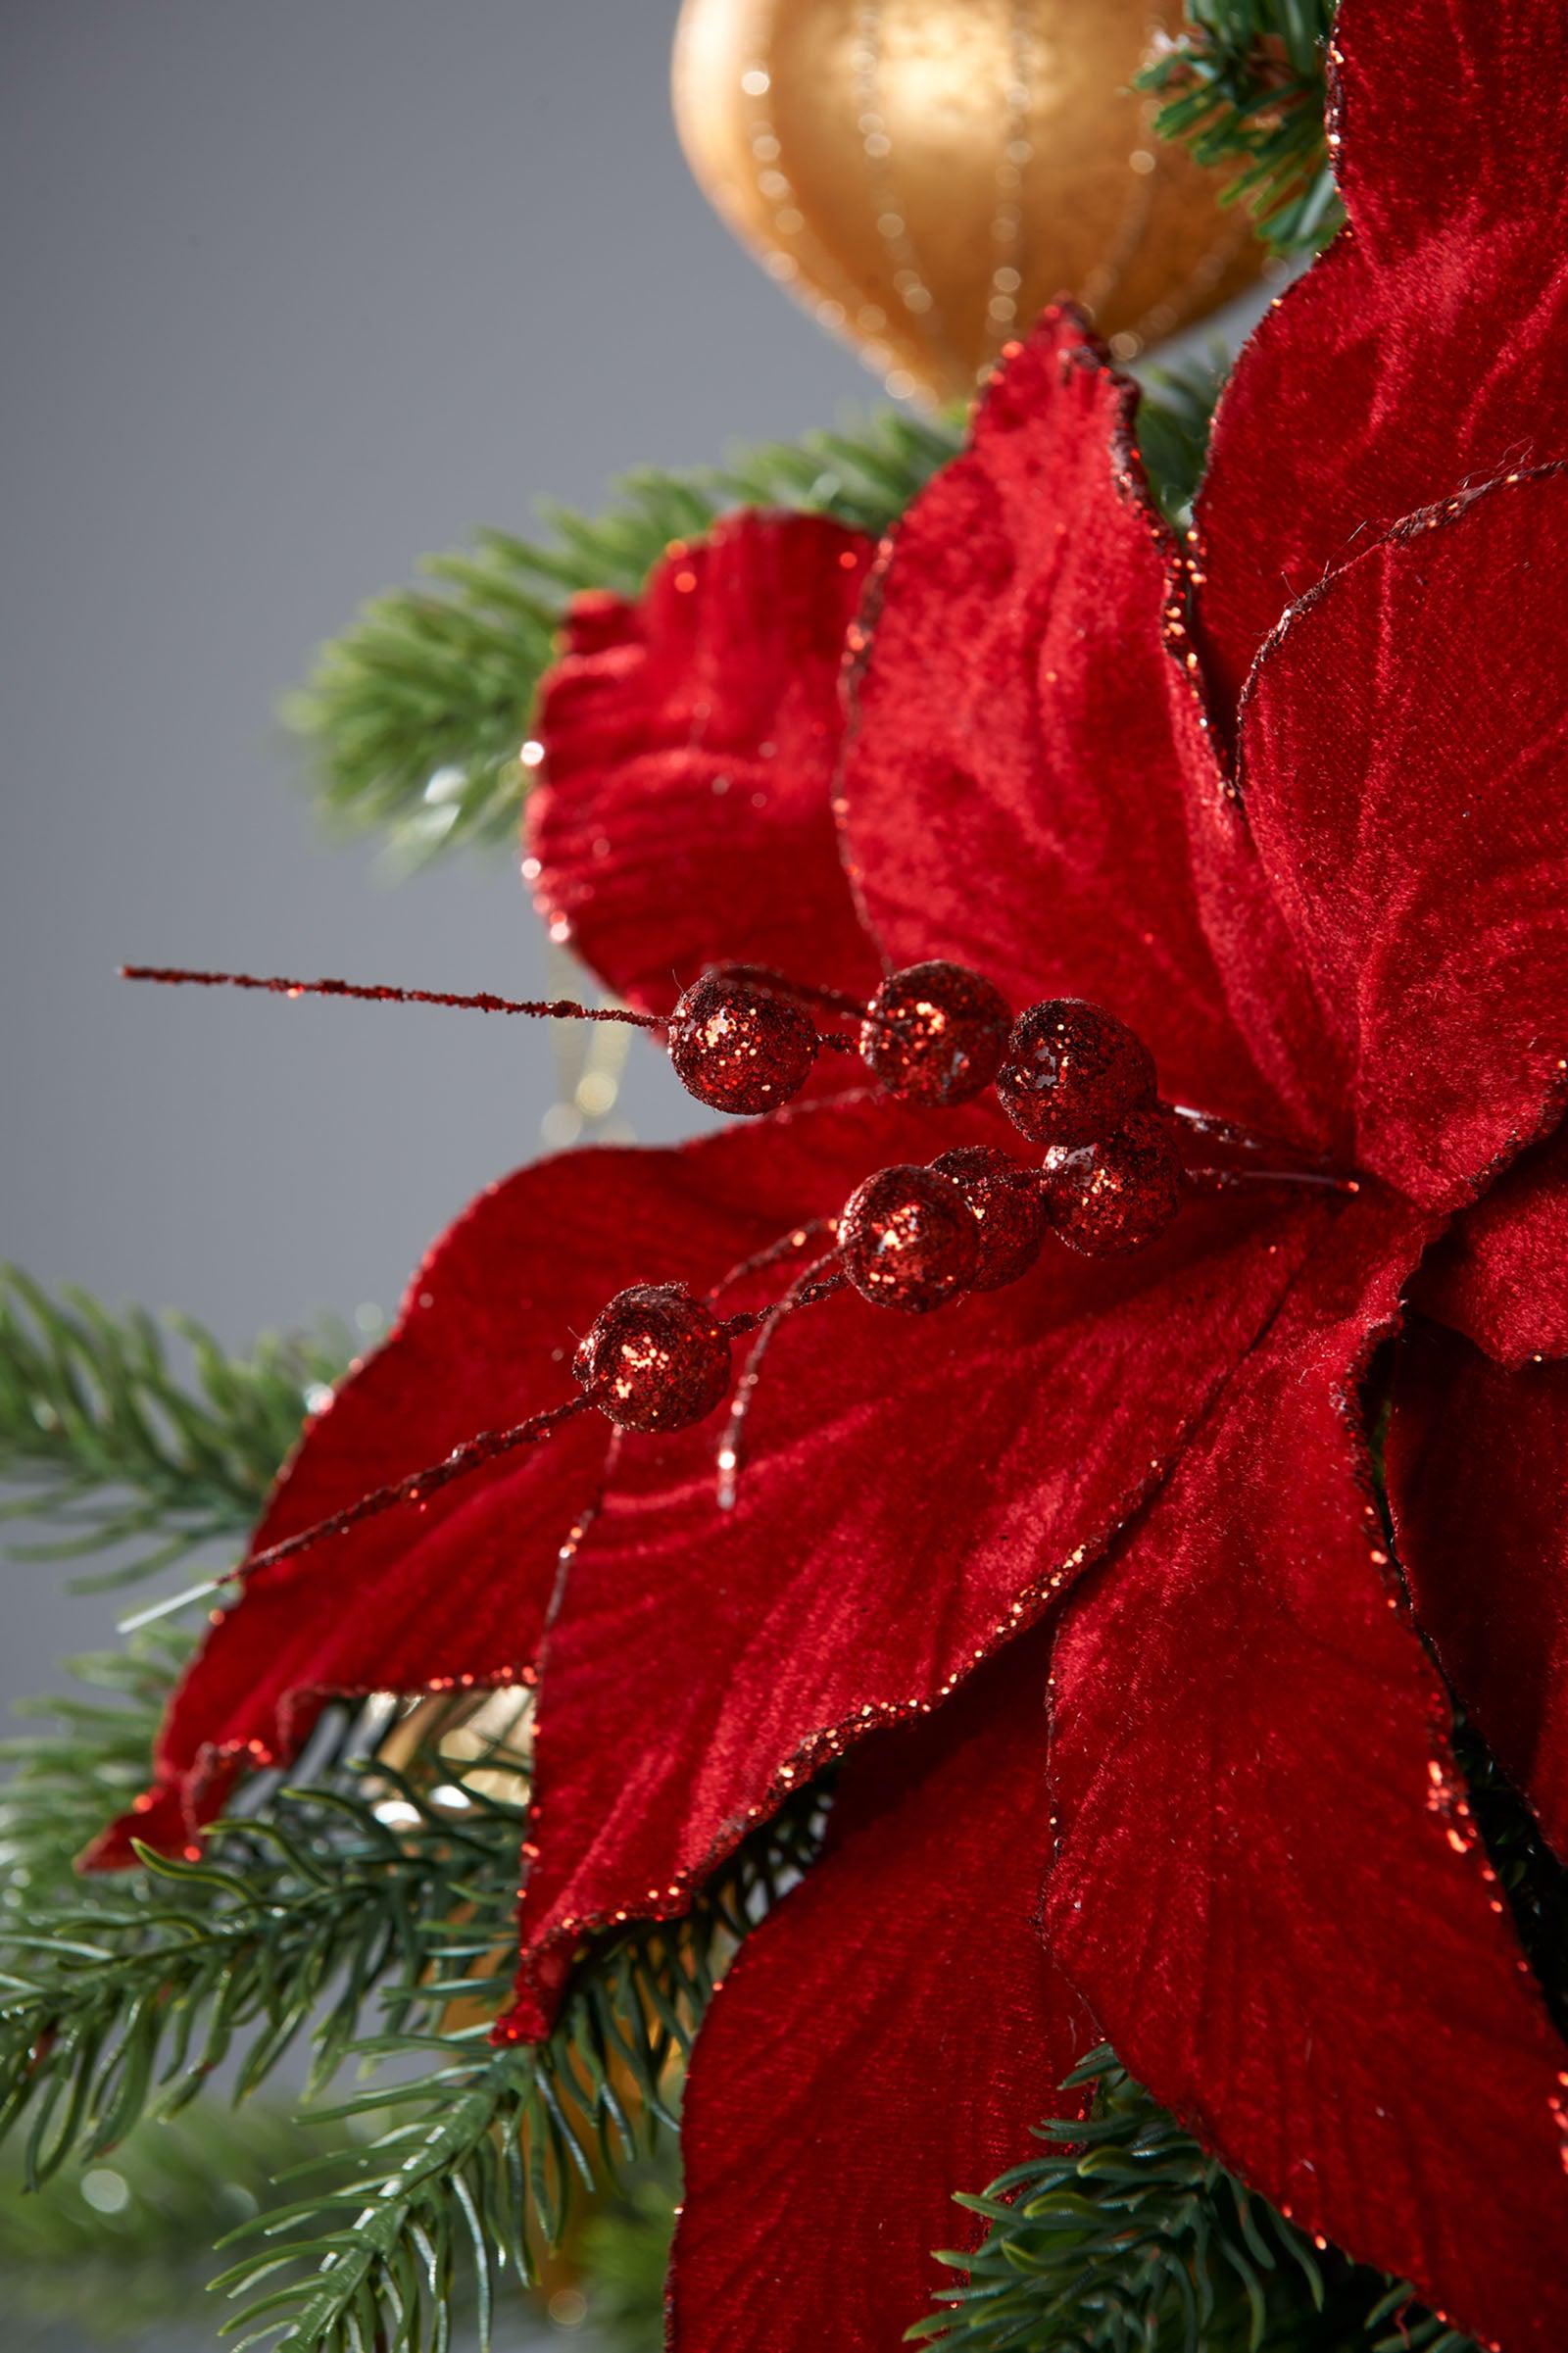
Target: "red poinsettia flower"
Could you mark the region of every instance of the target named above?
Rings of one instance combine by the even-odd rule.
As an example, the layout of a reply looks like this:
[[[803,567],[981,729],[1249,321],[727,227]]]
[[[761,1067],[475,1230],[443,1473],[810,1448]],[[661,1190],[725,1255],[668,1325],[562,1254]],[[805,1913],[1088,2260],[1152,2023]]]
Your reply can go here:
[[[918,500],[882,558],[826,522],[746,515],[670,556],[639,605],[585,600],[540,720],[550,761],[530,843],[541,897],[611,983],[659,1011],[712,959],[764,963],[863,996],[884,969],[941,956],[979,970],[1015,1005],[1069,995],[1110,1007],[1152,1048],[1164,1095],[1341,1169],[1357,1191],[1257,1186],[1190,1201],[1160,1241],[1117,1259],[1052,1253],[1018,1283],[910,1320],[844,1293],[780,1326],[752,1400],[732,1501],[718,1501],[713,1425],[619,1443],[593,1421],[254,1574],[178,1694],[137,1831],[181,1843],[245,1758],[295,1747],[326,1692],[539,1679],[535,1791],[514,2034],[544,2029],[583,1933],[628,1916],[671,1914],[753,1824],[830,1755],[849,1754],[821,1863],[746,1943],[706,2024],[691,2072],[670,2328],[684,2353],[882,2346],[928,2302],[956,2190],[1019,2158],[1061,2075],[1099,2034],[1205,2143],[1310,2230],[1399,2276],[1475,2335],[1544,2353],[1568,2331],[1567,2067],[1475,1832],[1448,1742],[1449,1703],[1382,1542],[1360,1393],[1375,1348],[1399,1332],[1389,1462],[1395,1511],[1423,1622],[1464,1701],[1568,1853],[1568,1637],[1564,1616],[1568,1192],[1556,1131],[1568,1073],[1568,793],[1563,792],[1568,423],[1541,367],[1568,280],[1519,184],[1560,185],[1568,112],[1542,51],[1568,38],[1518,0],[1479,13],[1347,0],[1339,42],[1348,231],[1245,356],[1224,408],[1196,548],[1184,556],[1151,507],[1129,437],[1133,399],[1072,318],[1052,314],[988,391],[968,449]],[[627,1283],[714,1284],[778,1238],[834,1215],[868,1171],[1018,1137],[993,1106],[933,1112],[863,1091],[816,1101],[670,1152],[580,1152],[518,1173],[474,1203],[416,1275],[396,1333],[314,1425],[257,1535],[264,1550],[486,1429],[560,1402],[573,1340]],[[1431,143],[1437,92],[1452,92],[1459,160]],[[1286,428],[1282,385],[1308,387],[1311,432]],[[848,736],[837,698],[846,633],[856,670]],[[777,1293],[777,1268],[735,1286],[742,1306]]]

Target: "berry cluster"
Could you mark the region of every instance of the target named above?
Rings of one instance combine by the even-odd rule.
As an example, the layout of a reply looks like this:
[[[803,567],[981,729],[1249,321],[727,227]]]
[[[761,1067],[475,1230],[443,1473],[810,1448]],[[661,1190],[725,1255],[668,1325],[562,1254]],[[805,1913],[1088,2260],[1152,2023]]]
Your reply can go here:
[[[835,1222],[837,1268],[864,1299],[906,1313],[926,1313],[970,1293],[1015,1282],[1037,1261],[1050,1230],[1071,1249],[1096,1255],[1138,1250],[1161,1234],[1181,1205],[1182,1167],[1167,1115],[1157,1101],[1153,1058],[1135,1033],[1103,1008],[1067,999],[1034,1005],[1014,1022],[1004,1000],[985,979],[955,964],[931,960],[889,976],[859,1019],[858,1053],[881,1088],[902,1100],[943,1106],[969,1102],[992,1082],[1012,1123],[1045,1152],[1034,1168],[988,1145],[943,1152],[931,1164],[884,1167],[861,1182]],[[731,1328],[683,1291],[637,1286],[611,1301],[579,1350],[573,1370],[587,1395],[619,1427],[646,1431],[678,1429],[707,1416],[729,1386]],[[788,983],[772,973],[730,967],[710,971],[681,998],[668,1024],[670,1059],[687,1090],[710,1107],[753,1115],[776,1108],[803,1088],[823,1040]]]
[[[730,1114],[760,1116],[784,1105],[806,1085],[819,1051],[855,1054],[889,1096],[932,1106],[964,1104],[993,1083],[1007,1117],[1044,1154],[1031,1166],[989,1145],[953,1148],[924,1165],[888,1166],[863,1179],[836,1219],[818,1221],[747,1260],[702,1300],[680,1286],[633,1284],[607,1303],[573,1356],[577,1396],[509,1428],[478,1432],[440,1462],[401,1479],[249,1557],[239,1574],[270,1566],[387,1510],[421,1503],[445,1486],[518,1448],[541,1444],[573,1416],[597,1406],[618,1430],[663,1434],[704,1421],[732,1391],[732,1340],[756,1335],[719,1460],[728,1481],[750,1389],[777,1319],[851,1285],[869,1302],[915,1315],[1020,1279],[1038,1260],[1048,1233],[1086,1255],[1124,1253],[1153,1243],[1177,1214],[1185,1186],[1217,1187],[1252,1180],[1358,1191],[1357,1182],[1324,1167],[1185,1170],[1175,1143],[1177,1119],[1243,1150],[1274,1148],[1223,1121],[1161,1104],[1151,1052],[1129,1027],[1103,1008],[1070,998],[1035,1004],[1014,1020],[1003,996],[984,978],[950,961],[929,960],[889,975],[868,1004],[749,965],[715,967],[682,995],[667,1022],[629,1009],[251,974],[125,966],[126,979],[405,1004],[412,1002],[539,1018],[576,1018],[665,1030],[672,1067],[696,1100]],[[819,1231],[832,1246],[769,1307],[720,1317],[713,1303],[732,1280],[760,1270]],[[854,1023],[854,1033],[818,1031],[811,1008]]]

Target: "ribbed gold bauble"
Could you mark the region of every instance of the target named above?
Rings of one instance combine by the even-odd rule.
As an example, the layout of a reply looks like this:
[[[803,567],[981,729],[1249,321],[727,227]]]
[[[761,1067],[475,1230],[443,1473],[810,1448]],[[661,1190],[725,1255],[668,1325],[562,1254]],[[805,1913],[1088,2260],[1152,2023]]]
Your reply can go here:
[[[826,324],[853,339],[896,395],[964,398],[1000,346],[1059,293],[1071,292],[1122,359],[1192,321],[1254,281],[1266,257],[1240,211],[1219,208],[1212,178],[1150,132],[1151,104],[1127,88],[1154,39],[1180,23],[1182,0],[684,0],[676,39],[672,89],[680,139],[701,186],[739,238]]]

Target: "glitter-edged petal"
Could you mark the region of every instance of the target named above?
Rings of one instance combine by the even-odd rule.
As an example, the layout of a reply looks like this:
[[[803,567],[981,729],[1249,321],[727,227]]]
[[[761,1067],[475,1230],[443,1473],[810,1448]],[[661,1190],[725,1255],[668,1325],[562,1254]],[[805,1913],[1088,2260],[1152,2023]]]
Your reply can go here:
[[[1568,472],[1553,472],[1413,517],[1294,609],[1258,662],[1243,709],[1239,777],[1253,838],[1351,1074],[1356,1161],[1428,1205],[1456,1207],[1502,1162],[1556,1124],[1568,1083],[1568,724],[1561,684],[1568,659]]]
[[[839,679],[847,636],[874,551],[870,541],[822,517],[741,512],[719,522],[710,537],[665,557],[637,604],[598,595],[580,599],[568,622],[565,655],[545,683],[537,723],[548,765],[529,805],[528,847],[537,899],[557,938],[567,939],[612,989],[643,1008],[662,1012],[711,961],[768,964],[794,979],[868,995],[881,975],[878,960],[857,918],[838,857],[829,791],[843,728]]]
[[[884,2353],[958,2276],[932,2261],[932,2248],[972,2246],[984,2226],[951,2202],[1032,2153],[1031,2128],[1060,2108],[1059,2082],[1097,2038],[1091,2019],[1047,1959],[1037,1930],[1041,1860],[1050,1843],[1045,1707],[1048,1653],[1033,1634],[986,1668],[933,1720],[872,1740],[846,1766],[822,1858],[777,1912],[748,1938],[702,2027],[684,2097],[682,2139],[686,2185],[669,2284],[669,2343],[676,2353]]]
[[[1558,1361],[1508,1372],[1456,1334],[1414,1317],[1398,1350],[1386,1464],[1397,1544],[1419,1617],[1457,1694],[1491,1748],[1533,1806],[1558,1852],[1568,1861],[1568,1364]]]
[[[1290,1034],[1298,962],[1249,863],[1244,832],[1217,808],[1221,788],[1184,665],[1175,547],[1150,502],[1130,435],[1136,395],[1071,315],[1053,311],[988,388],[968,451],[935,477],[897,529],[887,565],[868,596],[869,651],[855,688],[842,789],[850,869],[871,925],[896,963],[943,956],[978,967],[1019,1005],[1060,994],[1103,1003],[1149,1041],[1167,1094],[1265,1125],[1310,1125],[1305,1087],[1286,1069],[1260,1076],[1205,930],[1203,900],[1212,894],[1219,925],[1243,937],[1248,963],[1246,1029]],[[1202,891],[1194,879],[1193,825],[1201,831]]]
[[[1408,514],[1469,485],[1568,455],[1568,383],[1561,358],[1568,318],[1568,17],[1534,0],[1494,0],[1470,8],[1446,0],[1345,0],[1336,23],[1338,175],[1352,224],[1267,316],[1245,349],[1221,403],[1198,510],[1207,575],[1201,605],[1207,668],[1233,708],[1255,653],[1289,604]]]
[[[1238,2174],[1313,2232],[1400,2278],[1467,2331],[1515,2353],[1554,2353],[1568,2335],[1568,2185],[1559,2119],[1568,2050],[1552,2033],[1476,1834],[1448,1747],[1446,1698],[1388,1583],[1353,1394],[1372,1335],[1394,1317],[1398,1275],[1423,1239],[1408,1208],[1369,1203],[1343,1219],[1136,1536],[1069,1604],[1054,1657],[1052,1771],[1061,1840],[1045,1891],[1047,1942],[1130,2070]]]
[[[1207,1400],[1253,1340],[1329,1213],[1320,1202],[1193,1201],[1158,1246],[1121,1260],[1077,1259],[1056,1245],[1020,1283],[916,1319],[843,1295],[781,1329],[752,1397],[732,1509],[714,1509],[714,1433],[707,1428],[622,1457],[605,1508],[576,1553],[545,1654],[536,1752],[537,1857],[525,1883],[518,2027],[541,2032],[581,1928],[628,1914],[679,1912],[693,1883],[817,1763],[879,1723],[931,1707],[1079,1572],[1162,1479]],[[797,1161],[804,1207],[812,1200],[819,1112],[772,1127],[773,1175]],[[883,1113],[881,1160],[931,1157],[912,1116]],[[946,1113],[924,1123],[948,1143],[999,1140],[1000,1119]]]

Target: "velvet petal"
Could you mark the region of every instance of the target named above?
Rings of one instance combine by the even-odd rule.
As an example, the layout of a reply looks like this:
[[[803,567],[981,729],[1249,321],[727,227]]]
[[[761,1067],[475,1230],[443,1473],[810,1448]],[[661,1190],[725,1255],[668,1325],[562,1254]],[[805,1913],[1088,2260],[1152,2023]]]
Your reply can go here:
[[[1243,1044],[1207,941],[1190,866],[1188,795],[1210,800],[1219,790],[1197,711],[1166,640],[1176,553],[1147,495],[1130,434],[1136,396],[1071,316],[1050,311],[1034,337],[1012,355],[982,400],[970,449],[928,485],[896,531],[890,563],[867,600],[870,650],[855,690],[842,790],[850,870],[873,929],[896,963],[939,955],[974,965],[1021,1005],[1046,996],[1072,994],[1105,1004],[1150,1042],[1166,1094],[1267,1125],[1287,1116]],[[1248,925],[1255,945],[1279,932],[1265,899],[1254,898]]]
[[[872,1740],[846,1766],[823,1857],[776,1913],[749,1936],[704,2023],[687,2083],[682,2135],[686,2184],[669,2283],[669,2345],[680,2353],[885,2353],[956,2277],[931,2260],[933,2247],[971,2244],[984,2227],[951,2202],[1032,2153],[1031,2127],[1060,2108],[1059,2083],[1097,2037],[1092,2021],[1048,1960],[1037,1934],[1040,1860],[1050,1841],[1045,1708],[1048,1654],[1037,1632],[1010,1647],[933,1719]]]
[[[1516,1368],[1534,1357],[1568,1355],[1568,1132],[1560,1128],[1549,1140],[1523,1154],[1455,1223],[1424,1262],[1410,1293],[1423,1311],[1472,1339],[1501,1364]]]
[[[1513,2353],[1554,2353],[1568,2335],[1568,2187],[1554,2109],[1568,2053],[1552,2033],[1475,1831],[1448,1747],[1446,1697],[1389,1584],[1353,1391],[1372,1335],[1393,1318],[1398,1279],[1423,1238],[1408,1208],[1371,1203],[1348,1214],[1234,1383],[1138,1534],[1069,1604],[1054,1661],[1053,1777],[1061,1839],[1045,1897],[1047,1942],[1129,2068],[1249,2183],[1354,2257],[1405,2278],[1461,2328]]]
[[[1506,485],[1406,523],[1295,608],[1257,663],[1243,710],[1240,781],[1258,852],[1351,1068],[1357,1161],[1430,1206],[1457,1206],[1491,1170],[1556,1123],[1568,1071],[1568,725],[1561,686],[1568,656],[1568,474]]]
[[[1073,1578],[1161,1479],[1206,1401],[1263,1325],[1329,1212],[1320,1204],[1228,1199],[1192,1203],[1158,1246],[1120,1261],[1079,1259],[1055,1246],[1020,1283],[916,1319],[843,1295],[781,1328],[752,1397],[733,1509],[714,1508],[713,1432],[698,1431],[623,1458],[605,1507],[576,1553],[545,1653],[536,1745],[536,1846],[522,1901],[524,1967],[516,2024],[541,2032],[580,1929],[623,1915],[678,1912],[690,1887],[794,1783],[861,1733],[934,1703]],[[805,1118],[774,1130],[775,1166],[813,1138]],[[944,1115],[950,1141],[988,1140],[999,1128]],[[884,1158],[897,1160],[902,1132],[890,1127]]]
[[[1399,1552],[1417,1611],[1453,1688],[1487,1742],[1533,1805],[1557,1851],[1568,1861],[1568,1362],[1533,1364],[1508,1372],[1456,1334],[1414,1317],[1399,1347],[1387,1455],[1389,1490]]]
[[[569,1361],[574,1343],[616,1290],[633,1281],[685,1281],[704,1289],[811,1209],[834,1209],[878,1156],[864,1111],[812,1120],[813,1149],[777,1181],[772,1139],[760,1128],[731,1129],[675,1151],[592,1150],[541,1162],[489,1189],[439,1242],[412,1283],[396,1330],[311,1425],[256,1535],[259,1550],[428,1464],[479,1431],[502,1427],[575,1395]],[[98,1860],[129,1860],[128,1833],[175,1848],[218,1807],[236,1762],[293,1756],[329,1691],[421,1691],[441,1677],[500,1683],[532,1661],[564,1537],[597,1493],[610,1432],[596,1412],[439,1492],[419,1507],[401,1507],[251,1576],[238,1605],[219,1620],[176,1694],[159,1745],[156,1799],[109,1833]]]
[[[528,807],[529,864],[542,913],[615,991],[643,1008],[662,1013],[710,961],[761,962],[799,980],[870,994],[881,967],[858,921],[839,860],[829,795],[842,728],[838,673],[874,547],[868,540],[822,517],[740,513],[723,519],[706,541],[671,550],[636,605],[599,595],[579,600],[567,627],[565,655],[545,683],[537,722],[548,764]]]
[[[1340,182],[1352,225],[1275,307],[1247,345],[1221,403],[1198,510],[1207,579],[1201,607],[1208,670],[1233,706],[1254,655],[1288,605],[1409,513],[1473,483],[1568,455],[1568,384],[1560,362],[1568,315],[1568,16],[1536,0],[1494,0],[1470,8],[1446,0],[1344,0],[1336,25]]]

